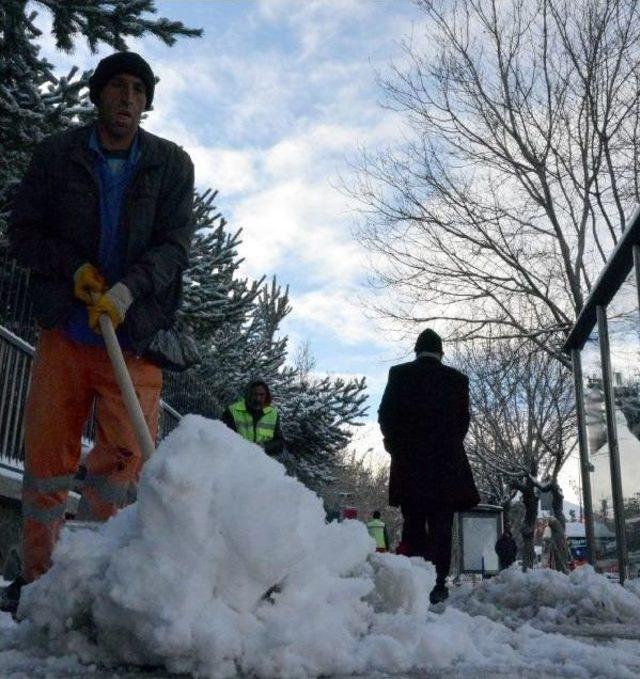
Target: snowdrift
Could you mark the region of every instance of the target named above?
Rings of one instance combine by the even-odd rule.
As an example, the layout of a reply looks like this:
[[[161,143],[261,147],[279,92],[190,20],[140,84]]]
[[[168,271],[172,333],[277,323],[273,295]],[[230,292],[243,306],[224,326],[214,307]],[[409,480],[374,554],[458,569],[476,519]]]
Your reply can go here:
[[[326,523],[321,500],[285,472],[283,467],[220,423],[189,415],[163,443],[144,469],[137,502],[96,531],[63,532],[50,572],[24,591],[20,614],[29,620],[54,654],[73,653],[86,662],[164,666],[170,670],[218,677],[235,676],[237,671],[275,677],[366,671],[379,651],[368,633],[376,616],[386,613],[425,617],[434,576],[430,566],[413,567],[408,559],[392,556],[374,556],[374,544],[362,522]]]
[[[567,575],[548,569],[535,570],[524,573],[514,567],[504,571],[495,577],[481,583],[471,591],[454,591],[449,604],[474,616],[484,616],[514,628],[525,623],[544,630],[571,625],[586,627],[609,625],[625,625],[628,633],[632,629],[640,640],[640,604],[637,581],[629,581],[626,589],[596,573],[591,566],[584,566]]]

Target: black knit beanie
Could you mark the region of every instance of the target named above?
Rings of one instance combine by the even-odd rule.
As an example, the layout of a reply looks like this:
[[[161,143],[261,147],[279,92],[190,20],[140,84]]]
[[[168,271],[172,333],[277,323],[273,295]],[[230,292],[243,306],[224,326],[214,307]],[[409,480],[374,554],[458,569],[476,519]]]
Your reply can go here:
[[[129,52],[117,52],[101,60],[89,80],[90,94],[90,100],[97,106],[101,90],[110,78],[118,74],[125,73],[134,75],[141,79],[144,84],[146,92],[146,110],[150,110],[153,99],[155,84],[155,77],[149,64],[137,53]]]
[[[436,332],[431,329],[425,329],[418,337],[415,346],[415,352],[417,353],[422,352],[443,353],[442,339]]]

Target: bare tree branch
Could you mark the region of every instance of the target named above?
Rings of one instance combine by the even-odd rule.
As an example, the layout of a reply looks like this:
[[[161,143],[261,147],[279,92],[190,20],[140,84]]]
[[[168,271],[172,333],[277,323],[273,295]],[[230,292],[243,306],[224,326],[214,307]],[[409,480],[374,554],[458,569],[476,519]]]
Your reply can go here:
[[[426,15],[424,42],[406,41],[407,68],[395,68],[381,84],[389,106],[403,114],[410,131],[403,147],[374,154],[363,151],[358,181],[349,191],[359,202],[362,218],[358,233],[361,242],[378,256],[374,283],[392,291],[389,302],[373,308],[380,314],[407,324],[439,321],[450,339],[524,338],[567,363],[558,350],[582,307],[597,274],[625,228],[627,215],[639,198],[640,62],[640,6],[633,0],[589,0],[577,4],[569,0],[417,0]]]

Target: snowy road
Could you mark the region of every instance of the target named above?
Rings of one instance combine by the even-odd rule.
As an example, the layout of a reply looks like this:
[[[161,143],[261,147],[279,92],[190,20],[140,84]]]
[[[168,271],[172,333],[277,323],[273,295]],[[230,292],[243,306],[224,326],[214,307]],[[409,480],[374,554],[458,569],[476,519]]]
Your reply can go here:
[[[5,679],[71,679],[89,676],[93,679],[177,679],[191,675],[178,675],[151,669],[146,670],[121,668],[102,670],[94,666],[80,665],[69,658],[42,658],[22,652],[8,653],[0,653],[0,675]],[[557,672],[550,672],[545,669],[532,667],[515,667],[505,668],[502,664],[494,667],[465,667],[454,669],[413,672],[401,674],[371,673],[364,675],[334,675],[328,679],[550,679],[588,676],[582,673],[575,673],[559,667]],[[238,679],[245,679],[247,675],[238,675]]]
[[[89,676],[93,679],[180,679],[180,677],[187,679],[190,675],[179,675],[151,670],[139,670],[122,668],[103,670],[93,667],[75,666],[67,659],[40,659],[21,653],[10,657],[2,652],[0,656],[0,667],[2,679],[71,679]],[[594,679],[597,675],[589,675],[559,667],[557,671],[550,671],[533,667],[523,668],[498,666],[491,668],[472,667],[443,670],[413,672],[401,674],[369,673],[365,675],[335,675],[325,679],[565,679],[576,677]],[[238,679],[246,679],[246,675],[238,675]]]
[[[441,669],[425,669],[405,673],[370,672],[364,675],[334,674],[326,679],[567,679],[619,679],[636,677],[640,671],[640,627],[624,624],[592,626],[566,625],[562,626],[563,634],[542,633],[534,639],[540,655],[537,662],[529,657],[512,657],[507,664],[488,654],[478,665],[461,659],[460,665]],[[23,648],[0,651],[0,675],[4,679],[70,679],[89,676],[93,679],[163,679],[188,678],[191,674],[173,674],[159,668],[120,667],[103,669],[95,665],[81,664],[76,658],[69,656],[46,656],[41,649],[36,648],[30,652]],[[591,650],[599,651],[605,658],[623,655],[635,657],[636,661],[623,669],[613,663],[608,671],[581,663],[570,650],[575,640],[585,642]],[[0,614],[0,634],[5,638],[18,632],[19,628],[6,614]],[[552,647],[556,650],[566,648],[567,652],[553,659],[553,653],[545,658],[545,650]],[[480,627],[490,622],[480,618],[476,621]],[[611,637],[612,633],[629,638],[624,639]],[[247,679],[248,675],[237,674],[237,679]]]

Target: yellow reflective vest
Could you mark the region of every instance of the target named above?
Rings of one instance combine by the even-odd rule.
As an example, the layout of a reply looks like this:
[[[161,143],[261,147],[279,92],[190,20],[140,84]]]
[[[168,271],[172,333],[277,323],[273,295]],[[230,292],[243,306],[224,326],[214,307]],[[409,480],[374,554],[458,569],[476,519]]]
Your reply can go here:
[[[228,406],[237,429],[237,433],[250,442],[263,443],[272,440],[274,437],[278,414],[276,408],[272,406],[266,406],[263,410],[263,415],[258,421],[254,423],[253,415],[247,410],[244,398]]]
[[[367,529],[370,535],[376,542],[376,547],[380,549],[387,549],[388,547],[386,543],[385,534],[384,530],[385,526],[384,522],[378,519],[373,519],[366,523]]]

